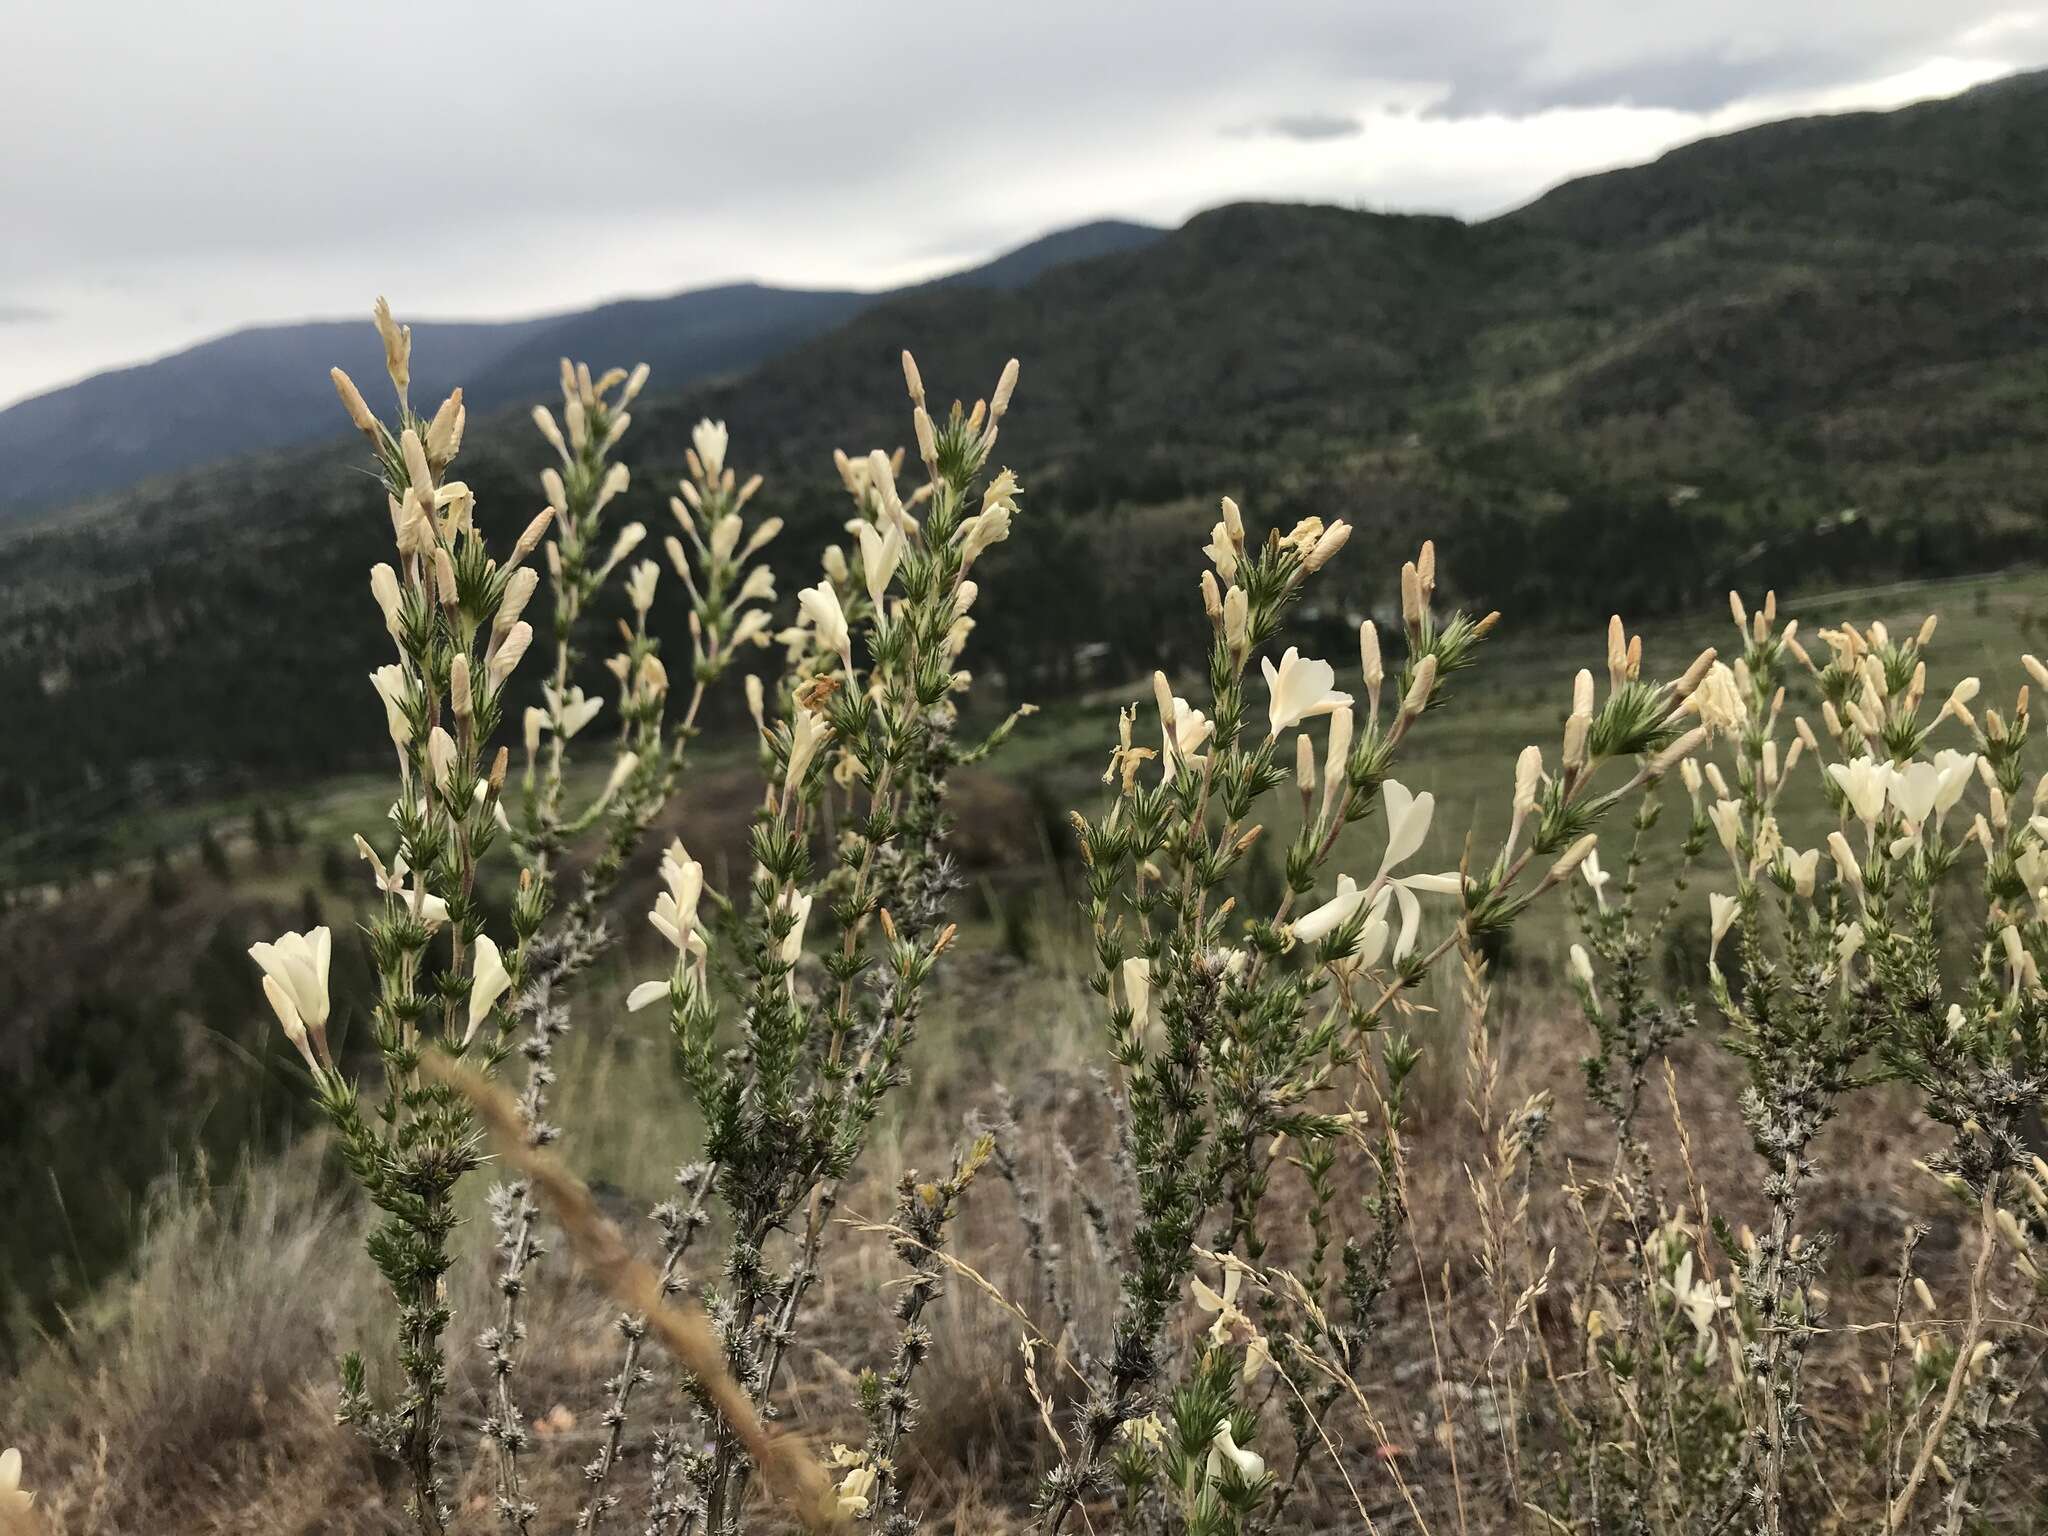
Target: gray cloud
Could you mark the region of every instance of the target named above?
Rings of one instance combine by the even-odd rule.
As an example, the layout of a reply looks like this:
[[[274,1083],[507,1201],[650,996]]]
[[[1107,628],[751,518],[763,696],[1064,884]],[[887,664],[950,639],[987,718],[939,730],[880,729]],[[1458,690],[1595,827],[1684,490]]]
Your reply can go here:
[[[1269,136],[1310,143],[1355,137],[1364,133],[1364,124],[1356,115],[1335,113],[1311,113],[1277,115],[1253,123],[1231,126],[1222,131],[1229,138],[1252,138]]]
[[[55,318],[54,312],[39,307],[5,304],[0,302],[0,325],[17,325],[49,321]]]
[[[346,5],[276,5],[273,0],[97,0],[90,5],[12,7],[0,64],[0,207],[9,211],[0,282],[13,307],[49,312],[0,353],[0,399],[244,323],[359,311],[380,290],[413,314],[502,316],[748,276],[793,283],[877,285],[928,274],[1063,223],[1116,214],[1167,222],[1228,199],[1269,195],[1485,215],[1574,173],[1652,154],[1683,138],[1947,59],[1967,72],[1930,78],[1936,91],[2048,57],[2048,0],[1718,0],[1269,0],[1254,28],[1225,0],[1040,0],[1031,7],[970,6],[930,28],[906,6],[779,0],[727,7],[613,0],[603,27],[567,27],[552,0],[352,0]],[[936,121],[916,104],[930,80],[975,80],[973,109]],[[1574,126],[1573,111],[1619,107],[1644,117]]]

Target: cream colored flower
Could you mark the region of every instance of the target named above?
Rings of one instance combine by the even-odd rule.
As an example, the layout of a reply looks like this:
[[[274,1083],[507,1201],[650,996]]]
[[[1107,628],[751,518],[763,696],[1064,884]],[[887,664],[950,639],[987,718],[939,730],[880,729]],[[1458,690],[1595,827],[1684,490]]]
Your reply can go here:
[[[447,921],[448,911],[446,902],[441,898],[407,887],[405,883],[408,868],[403,852],[397,853],[388,872],[380,857],[366,839],[359,834],[353,839],[361,857],[371,864],[375,882],[380,890],[395,898],[407,912],[416,914],[424,926],[431,931]]]
[[[649,916],[652,924],[677,951],[703,953],[705,944],[698,930],[697,915],[704,887],[704,872],[701,863],[689,857],[678,840],[665,853],[661,867],[665,888],[658,894]]]
[[[565,740],[573,738],[604,708],[603,696],[586,697],[581,686],[572,687],[564,694],[560,694],[550,685],[543,685],[543,693],[556,728]]]
[[[386,664],[369,675],[374,688],[386,709],[388,731],[393,744],[402,750],[412,740],[412,727],[406,709],[408,686],[404,669],[396,664]]]
[[[23,1460],[19,1449],[9,1448],[0,1453],[0,1516],[13,1517],[23,1515],[33,1504],[35,1495],[20,1487],[23,1465]]]
[[[1225,1421],[1219,1424],[1212,1442],[1205,1474],[1210,1481],[1216,1481],[1222,1474],[1222,1465],[1226,1460],[1234,1467],[1242,1479],[1249,1483],[1256,1483],[1265,1476],[1265,1462],[1256,1453],[1238,1446],[1232,1437],[1229,1424]]]
[[[1707,815],[1724,849],[1732,857],[1737,857],[1742,829],[1742,812],[1740,803],[1732,799],[1722,799],[1708,809]]]
[[[1172,783],[1183,766],[1194,771],[1203,766],[1205,759],[1198,754],[1213,733],[1214,725],[1202,712],[1191,707],[1185,699],[1176,695],[1166,694],[1171,711],[1170,718],[1162,715],[1163,753],[1163,783]]]
[[[1714,1360],[1718,1350],[1718,1337],[1713,1326],[1719,1314],[1733,1307],[1733,1298],[1723,1294],[1715,1283],[1705,1280],[1693,1280],[1694,1256],[1689,1250],[1680,1261],[1674,1277],[1665,1284],[1695,1330],[1705,1359]]]
[[[725,423],[703,419],[692,429],[691,442],[707,482],[717,482],[723,474],[729,437]]]
[[[801,589],[798,594],[799,612],[811,625],[822,649],[845,660],[850,658],[851,638],[844,612],[836,592],[829,582],[822,582],[813,587]]]
[[[1936,754],[1934,764],[1937,774],[1937,785],[1933,808],[1937,824],[1958,803],[1978,769],[1978,754],[1944,749]]]
[[[1827,771],[1846,796],[1853,812],[1867,828],[1873,828],[1882,815],[1892,777],[1891,765],[1879,762],[1867,754],[1844,763],[1830,764]]]
[[[1787,869],[1792,880],[1796,894],[1803,898],[1811,897],[1815,889],[1820,851],[1818,847],[1802,852],[1785,850],[1784,856]]]
[[[868,1511],[877,1479],[876,1470],[871,1466],[863,1464],[850,1469],[838,1485],[836,1492],[838,1508],[843,1516],[856,1517]]]
[[[1336,896],[1292,922],[1291,930],[1296,940],[1303,943],[1316,943],[1349,922],[1366,898],[1367,890],[1346,873],[1338,877]]]
[[[645,615],[652,606],[660,574],[660,566],[652,560],[643,560],[634,566],[625,584],[625,593],[631,606],[637,614]]]
[[[274,981],[291,1003],[299,1019],[316,1032],[323,1028],[329,1016],[329,977],[331,957],[331,931],[323,925],[304,934],[289,931],[272,943],[255,943],[248,951],[267,977]]]
[[[487,935],[479,934],[476,940],[471,986],[468,1004],[468,1021],[462,1044],[469,1043],[498,1000],[511,987],[511,979],[497,946]]]
[[[1432,792],[1412,793],[1399,781],[1387,779],[1382,786],[1382,796],[1387,818],[1388,840],[1379,873],[1383,877],[1415,854],[1425,840],[1432,820],[1435,801]]]
[[[811,764],[820,748],[831,737],[831,726],[822,714],[799,706],[791,723],[791,744],[784,779],[784,795],[793,793],[801,786]]]
[[[1714,967],[1719,945],[1730,930],[1739,912],[1739,901],[1734,897],[1719,893],[1712,893],[1709,897],[1711,926],[1710,933],[1710,967]]]
[[[879,613],[885,607],[885,593],[899,565],[905,549],[904,537],[895,525],[890,525],[886,531],[877,529],[873,524],[863,521],[857,525],[856,532],[859,544],[866,587],[871,600]]]
[[[1211,560],[1217,573],[1226,584],[1233,582],[1238,568],[1239,560],[1238,553],[1231,543],[1226,525],[1220,521],[1213,527],[1209,544],[1204,547],[1204,552]]]
[[[781,909],[794,914],[794,924],[782,942],[779,954],[784,964],[794,966],[802,956],[807,922],[812,909],[814,897],[807,893],[792,892],[785,895],[780,904]]]
[[[1269,690],[1269,739],[1305,720],[1353,703],[1352,696],[1334,689],[1335,670],[1328,662],[1302,658],[1296,648],[1288,647],[1277,667],[1269,656],[1261,658],[1262,671]]]
[[[1587,855],[1579,870],[1582,877],[1595,896],[1598,909],[1604,912],[1606,908],[1604,889],[1612,877],[1599,866],[1597,848]]]
[[[1699,685],[1686,701],[1685,707],[1691,710],[1712,735],[1732,735],[1740,732],[1747,724],[1747,709],[1733,672],[1728,666],[1717,661],[1711,665]]]
[[[1922,826],[1932,814],[1936,798],[1941,786],[1941,774],[1934,764],[1916,760],[1904,768],[1891,771],[1887,788],[1890,803],[1908,825],[1915,828]]]
[[[1150,1023],[1150,960],[1143,956],[1133,956],[1122,961],[1121,974],[1127,1003],[1133,1014],[1133,1033],[1143,1033]]]

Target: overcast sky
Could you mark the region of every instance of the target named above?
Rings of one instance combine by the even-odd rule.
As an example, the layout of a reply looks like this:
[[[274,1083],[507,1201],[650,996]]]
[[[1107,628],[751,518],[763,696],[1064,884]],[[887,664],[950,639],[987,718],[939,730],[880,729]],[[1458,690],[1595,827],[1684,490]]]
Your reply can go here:
[[[1939,0],[1041,0],[882,4],[853,0],[612,0],[600,5],[493,0],[0,0],[0,403],[252,322],[361,313],[380,290],[407,316],[513,316],[746,276],[793,284],[884,286],[963,264],[1052,228],[1110,214],[1168,223],[1227,200],[1264,196],[1487,217],[1583,171],[1639,160],[1698,135],[1799,112],[1896,105],[2048,62],[2048,4]]]

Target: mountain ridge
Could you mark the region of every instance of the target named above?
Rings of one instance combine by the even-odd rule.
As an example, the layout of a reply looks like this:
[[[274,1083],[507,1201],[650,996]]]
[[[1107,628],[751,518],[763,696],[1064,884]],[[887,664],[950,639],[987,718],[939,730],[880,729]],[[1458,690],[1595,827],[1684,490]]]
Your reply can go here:
[[[0,459],[10,470],[0,489],[0,524],[250,451],[286,448],[335,435],[327,368],[338,365],[366,379],[380,367],[374,338],[359,321],[315,320],[243,327],[158,358],[103,371],[0,408]],[[987,260],[921,283],[880,290],[803,288],[739,281],[504,321],[413,321],[420,369],[414,385],[419,398],[439,399],[460,383],[474,412],[540,400],[551,393],[559,356],[631,355],[654,366],[669,388],[749,367],[825,331],[876,302],[937,286],[1002,287],[1028,281],[1053,265],[1147,244],[1164,231],[1131,221],[1102,219],[1050,232]]]

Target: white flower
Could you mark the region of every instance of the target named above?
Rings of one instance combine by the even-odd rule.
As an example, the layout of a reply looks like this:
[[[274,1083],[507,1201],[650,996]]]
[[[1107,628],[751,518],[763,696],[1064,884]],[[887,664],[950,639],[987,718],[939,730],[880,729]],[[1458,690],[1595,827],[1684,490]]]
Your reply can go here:
[[[885,531],[876,529],[873,524],[863,521],[856,526],[867,592],[878,613],[885,607],[884,596],[905,551],[904,537],[893,523]]]
[[[791,723],[791,742],[784,780],[784,795],[793,793],[801,786],[811,764],[820,748],[831,736],[831,725],[821,714],[799,707]]]
[[[1889,774],[1888,795],[1891,804],[1909,826],[1916,828],[1924,824],[1932,812],[1940,786],[1941,774],[1933,763],[1916,761]]]
[[[617,758],[595,804],[599,806],[607,805],[612,799],[622,789],[638,770],[640,763],[639,755],[628,751]]]
[[[701,863],[689,858],[678,841],[664,854],[661,869],[666,888],[657,895],[650,917],[651,924],[679,951],[703,953],[704,942],[697,929],[697,914],[704,886],[704,873]]]
[[[1339,875],[1336,896],[1302,916],[1290,926],[1296,941],[1314,944],[1348,923],[1365,899],[1367,892],[1350,875]]]
[[[1210,543],[1204,547],[1204,553],[1209,556],[1215,567],[1217,573],[1226,584],[1233,581],[1238,568],[1238,555],[1230,540],[1228,529],[1224,523],[1220,522],[1213,527]]]
[[[864,1514],[870,1507],[870,1497],[877,1482],[877,1472],[872,1466],[858,1465],[848,1471],[837,1487],[836,1494],[839,1511],[842,1515],[852,1517]]]
[[[1604,888],[1612,877],[1600,867],[1596,850],[1589,853],[1580,867],[1580,874],[1595,896],[1598,909],[1605,912]]]
[[[1221,1476],[1221,1463],[1227,1459],[1235,1468],[1243,1480],[1249,1483],[1256,1483],[1265,1476],[1265,1462],[1256,1453],[1238,1446],[1232,1437],[1229,1425],[1227,1421],[1219,1424],[1212,1442],[1205,1474],[1212,1482]]]
[[[403,610],[400,585],[396,572],[390,564],[380,562],[372,568],[370,584],[372,593],[382,612],[387,629],[395,641],[401,639]]]
[[[1012,520],[1012,505],[1006,501],[990,505],[985,501],[984,510],[966,519],[961,525],[955,537],[961,547],[960,556],[963,570],[990,547],[1009,538]]]
[[[510,987],[511,981],[498,948],[488,935],[479,934],[477,938],[468,1006],[468,1021],[462,1043],[467,1046],[497,1001]]]
[[[1741,805],[1733,799],[1724,799],[1716,802],[1707,812],[1708,818],[1713,826],[1724,849],[1732,857],[1737,856],[1742,827]]]
[[[1836,928],[1835,958],[1837,966],[1846,972],[1849,963],[1864,945],[1866,935],[1860,923],[1843,923]]]
[[[35,1494],[21,1489],[22,1457],[19,1449],[9,1448],[0,1454],[0,1515],[11,1518],[25,1513],[33,1503]]]
[[[430,778],[445,798],[452,802],[457,798],[452,783],[452,774],[458,754],[457,745],[452,736],[442,727],[437,725],[429,733],[427,755]]]
[[[1718,947],[1731,928],[1739,912],[1739,901],[1734,897],[1718,893],[1709,895],[1711,932],[1710,937],[1710,967],[1714,965]]]
[[[1718,1286],[1710,1281],[1693,1279],[1694,1256],[1689,1250],[1680,1261],[1674,1276],[1666,1285],[1694,1328],[1707,1359],[1714,1358],[1718,1342],[1712,1325],[1719,1313],[1732,1307],[1734,1299],[1721,1293]]]
[[[1390,779],[1383,782],[1382,791],[1388,826],[1388,844],[1378,873],[1383,876],[1413,856],[1425,840],[1433,817],[1434,797],[1430,791],[1414,794],[1398,781]]]
[[[522,620],[513,624],[498,643],[487,664],[487,676],[493,687],[501,687],[526,653],[532,641],[533,633],[530,623]]]
[[[1208,1333],[1213,1344],[1220,1344],[1229,1338],[1233,1325],[1244,1316],[1236,1304],[1236,1297],[1241,1285],[1242,1271],[1238,1263],[1226,1260],[1223,1269],[1223,1285],[1220,1293],[1197,1277],[1190,1281],[1190,1292],[1201,1310],[1216,1313],[1216,1319]]]
[[[580,686],[570,688],[565,694],[560,694],[550,685],[543,685],[543,695],[554,718],[556,728],[565,740],[573,738],[604,708],[604,698],[600,696],[586,698],[584,691]]]
[[[416,909],[420,921],[430,930],[437,928],[448,919],[447,903],[441,898],[405,887],[407,864],[402,852],[396,855],[389,872],[369,842],[359,834],[353,839],[361,857],[371,864],[375,882],[380,890],[396,898],[409,913]]]
[[[782,910],[793,913],[796,920],[780,946],[780,958],[785,965],[794,966],[802,956],[806,927],[814,899],[811,894],[792,892],[785,895],[780,904]]]
[[[1162,710],[1163,760],[1163,783],[1172,783],[1182,766],[1192,769],[1203,767],[1205,759],[1197,754],[1213,733],[1214,723],[1180,696],[1167,694],[1166,699],[1170,704],[1171,714],[1169,719]]]
[[[625,592],[629,602],[635,612],[644,615],[651,608],[660,574],[659,564],[651,560],[644,560],[634,566],[625,584]]]
[[[717,481],[723,473],[729,436],[725,423],[703,419],[692,429],[692,443],[707,481]]]
[[[1862,872],[1852,850],[1839,830],[1828,833],[1827,847],[1838,868],[1838,878],[1844,883],[1860,889],[1863,883]]]
[[[1853,812],[1868,828],[1873,827],[1882,814],[1892,776],[1890,764],[1878,762],[1867,754],[1845,763],[1829,765],[1828,772],[1845,794]]]
[[[1586,988],[1590,993],[1595,987],[1595,975],[1590,957],[1583,945],[1575,943],[1570,946],[1569,957],[1569,969],[1573,979]]]
[[[1785,850],[1785,862],[1796,893],[1803,898],[1812,896],[1815,887],[1820,851],[1818,847],[1802,852]]]
[[[671,995],[672,985],[668,979],[646,981],[635,986],[628,995],[626,1007],[629,1012],[637,1012],[658,1000],[665,999]]]
[[[299,1019],[316,1032],[324,1026],[329,1015],[329,975],[331,956],[331,931],[323,925],[303,934],[288,931],[272,943],[258,943],[250,947],[249,954],[290,1001]]]
[[[412,740],[412,728],[406,709],[408,690],[405,670],[397,664],[386,664],[369,675],[371,683],[386,707],[388,732],[394,745],[402,750]]]
[[[1944,749],[1936,754],[1934,763],[1938,776],[1933,808],[1937,824],[1959,801],[1977,770],[1978,754],[1957,752],[1952,749]]]
[[[822,649],[843,659],[850,657],[851,638],[844,612],[836,592],[829,582],[822,582],[813,587],[801,589],[798,594],[800,614],[812,625]]]
[[[1334,690],[1335,670],[1329,663],[1318,659],[1303,659],[1295,647],[1288,647],[1277,668],[1270,657],[1261,657],[1262,672],[1269,690],[1269,739],[1313,716],[1325,714],[1354,702],[1349,694]]]

